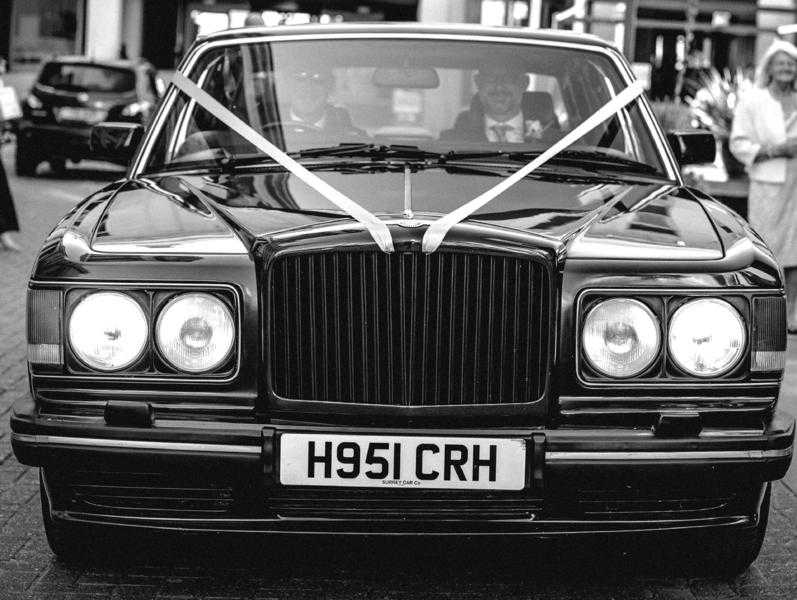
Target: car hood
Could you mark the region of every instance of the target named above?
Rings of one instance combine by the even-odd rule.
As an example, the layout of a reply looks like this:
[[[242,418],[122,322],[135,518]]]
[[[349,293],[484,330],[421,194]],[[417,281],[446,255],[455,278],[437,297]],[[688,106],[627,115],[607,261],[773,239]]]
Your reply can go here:
[[[223,252],[234,247],[250,249],[255,242],[274,236],[298,235],[335,222],[352,220],[290,173],[262,173],[223,175],[165,175],[128,181],[113,197],[94,231],[92,246],[95,251],[116,252],[134,248],[138,251],[164,251]],[[712,221],[699,201],[684,189],[667,183],[600,183],[593,180],[529,178],[521,182],[468,218],[468,226],[496,232],[520,232],[543,239],[572,258],[585,257],[655,259],[714,259],[723,257],[723,248]],[[410,175],[413,218],[420,223],[432,221],[479,195],[500,181],[499,176],[431,169]],[[317,171],[317,175],[382,218],[401,225],[406,183],[404,173]]]

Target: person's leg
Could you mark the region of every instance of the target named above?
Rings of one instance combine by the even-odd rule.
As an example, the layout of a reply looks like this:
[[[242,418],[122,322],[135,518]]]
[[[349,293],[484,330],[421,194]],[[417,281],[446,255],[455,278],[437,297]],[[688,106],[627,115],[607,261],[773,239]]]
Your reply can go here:
[[[788,267],[783,270],[785,270],[787,305],[787,323],[789,332],[797,333],[797,267]]]
[[[0,160],[0,249],[15,250],[20,250],[9,233],[10,232],[19,230],[16,214],[11,193],[2,160]]]
[[[19,251],[20,249],[18,245],[10,234],[9,232],[0,232],[0,249],[3,249],[13,251]]]

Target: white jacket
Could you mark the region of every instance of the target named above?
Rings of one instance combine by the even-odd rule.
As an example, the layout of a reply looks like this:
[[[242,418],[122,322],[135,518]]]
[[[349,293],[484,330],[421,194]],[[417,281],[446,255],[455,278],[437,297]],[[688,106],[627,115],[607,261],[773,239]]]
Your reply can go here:
[[[773,97],[766,88],[753,88],[744,93],[735,110],[730,139],[730,149],[733,155],[745,165],[751,180],[773,183],[785,183],[787,158],[778,158],[754,162],[756,156],[761,148],[785,142],[787,138],[786,125],[781,103]]]

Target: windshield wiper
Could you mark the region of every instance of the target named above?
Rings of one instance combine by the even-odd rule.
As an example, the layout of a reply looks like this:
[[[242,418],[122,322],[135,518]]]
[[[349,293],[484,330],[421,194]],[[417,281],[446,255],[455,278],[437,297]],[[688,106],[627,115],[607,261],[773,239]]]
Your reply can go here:
[[[655,175],[659,174],[659,170],[653,166],[628,157],[622,156],[612,153],[603,152],[599,149],[589,150],[571,150],[562,150],[550,159],[550,163],[568,163],[582,165],[586,163],[593,168],[608,168],[614,170],[618,168],[636,173]],[[513,152],[505,150],[497,150],[495,151],[485,151],[463,152],[451,151],[441,156],[443,162],[450,161],[496,158],[520,162],[527,162],[542,154],[542,151],[527,151]]]
[[[343,143],[338,145],[303,149],[289,155],[295,158],[303,158],[323,156],[329,156],[346,157],[350,156],[383,159],[433,159],[437,160],[441,158],[441,153],[424,150],[416,146],[394,144],[388,145],[369,143]]]
[[[587,162],[598,167],[618,167],[638,173],[649,174],[659,174],[659,169],[654,166],[647,163],[641,162],[632,158],[612,153],[603,152],[598,149],[592,150],[564,150],[551,160]]]
[[[501,158],[513,160],[518,153],[509,152],[505,150],[485,151],[461,151],[451,150],[441,155],[441,161],[445,162],[451,160],[466,160],[492,158]],[[527,153],[523,153],[529,156],[537,155],[541,152]]]

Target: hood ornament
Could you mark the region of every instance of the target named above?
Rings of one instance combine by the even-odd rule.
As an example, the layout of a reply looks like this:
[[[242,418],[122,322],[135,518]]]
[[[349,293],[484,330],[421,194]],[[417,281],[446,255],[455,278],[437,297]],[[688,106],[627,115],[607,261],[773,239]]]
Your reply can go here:
[[[400,227],[413,228],[421,226],[423,224],[419,221],[415,220],[415,216],[412,207],[412,180],[411,176],[412,172],[411,168],[409,164],[404,164],[404,202],[403,219],[398,223]]]

